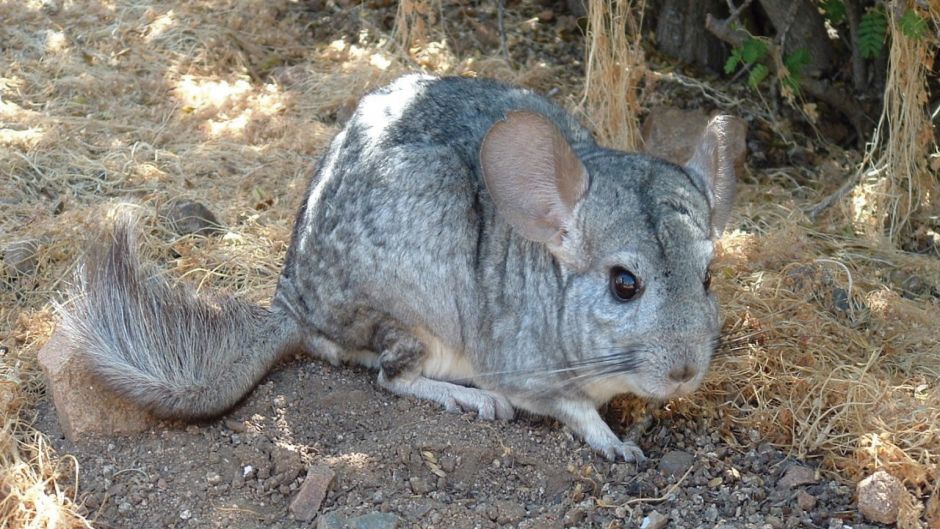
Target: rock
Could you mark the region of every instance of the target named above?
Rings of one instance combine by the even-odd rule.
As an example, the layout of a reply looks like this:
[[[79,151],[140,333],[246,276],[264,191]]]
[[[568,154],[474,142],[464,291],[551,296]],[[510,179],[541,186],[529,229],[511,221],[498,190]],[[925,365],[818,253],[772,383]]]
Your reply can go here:
[[[388,513],[372,513],[361,516],[348,520],[347,525],[350,529],[397,529],[399,526],[399,520],[395,515]]]
[[[652,110],[644,121],[641,131],[644,143],[644,153],[660,157],[677,164],[682,165],[689,161],[710,119],[701,109],[687,110],[671,107],[657,107]],[[741,178],[745,159],[747,128],[746,122],[738,118],[733,118],[736,126],[731,128],[730,140],[732,144],[732,151],[737,153],[734,164],[737,177]]]
[[[284,446],[275,446],[272,452],[271,457],[274,467],[274,475],[285,475],[289,476],[289,481],[291,481],[299,475],[303,468],[303,464],[299,453]]]
[[[344,529],[346,526],[346,521],[342,516],[334,512],[322,514],[317,519],[316,529]]]
[[[708,115],[700,109],[692,110],[687,110],[671,107],[657,107],[652,109],[644,121],[642,127],[642,134],[645,152],[681,165],[689,160],[708,121]]]
[[[310,521],[316,516],[319,509],[335,476],[334,471],[325,465],[315,465],[308,468],[306,477],[297,494],[289,505],[289,509],[296,519],[303,521]]]
[[[810,468],[800,465],[793,465],[786,469],[785,474],[777,481],[777,487],[783,489],[788,489],[799,486],[818,482],[814,470]]]
[[[659,513],[655,510],[653,510],[645,517],[641,523],[640,529],[661,529],[665,527],[668,522],[669,518]]]
[[[69,440],[76,441],[84,434],[113,435],[134,433],[144,431],[157,423],[157,419],[148,412],[113,393],[98,382],[86,368],[76,349],[72,348],[58,330],[39,351],[37,357],[45,376],[47,389],[51,392],[59,423],[63,433]]]
[[[563,518],[563,526],[566,527],[579,526],[585,518],[587,514],[584,509],[577,507],[573,507],[566,512]]]
[[[851,307],[848,293],[846,289],[839,287],[837,287],[832,290],[832,304],[834,309],[838,311],[845,312],[849,311]]]
[[[501,500],[496,502],[497,511],[498,513],[497,522],[500,524],[510,524],[514,526],[523,519],[526,517],[526,509],[521,505],[511,501]]]
[[[169,202],[163,209],[162,215],[171,229],[179,235],[195,234],[200,235],[209,235],[222,232],[221,224],[217,218],[204,204],[190,200],[180,199]]]
[[[420,477],[413,477],[409,479],[410,486],[413,493],[419,495],[423,495],[427,494],[433,490],[433,488],[428,480],[424,479]]]
[[[41,8],[46,14],[50,15],[54,15],[58,14],[61,8],[60,4],[58,0],[43,0],[41,3]]]
[[[9,276],[24,276],[31,275],[36,269],[38,265],[38,253],[40,246],[38,241],[31,239],[23,239],[9,242],[2,248],[2,257],[5,269]]]
[[[659,469],[666,477],[680,477],[693,465],[694,459],[690,453],[683,451],[674,450],[665,454],[662,458],[659,464]]]
[[[796,497],[797,503],[801,510],[808,512],[812,510],[816,506],[817,498],[811,494],[803,490],[798,490]]]
[[[897,521],[899,510],[903,497],[907,493],[902,483],[895,477],[884,471],[877,471],[857,484],[858,509],[865,518],[874,522],[886,524],[893,524]]]

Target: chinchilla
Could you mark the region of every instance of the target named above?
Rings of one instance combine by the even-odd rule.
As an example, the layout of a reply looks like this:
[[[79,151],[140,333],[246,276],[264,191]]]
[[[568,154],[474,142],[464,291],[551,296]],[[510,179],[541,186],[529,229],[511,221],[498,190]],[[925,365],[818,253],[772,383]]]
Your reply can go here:
[[[617,438],[596,409],[622,392],[658,400],[689,394],[704,378],[720,333],[719,311],[709,285],[714,242],[728,219],[734,193],[734,160],[743,154],[743,121],[729,116],[713,117],[685,168],[650,156],[602,148],[566,111],[534,93],[487,80],[408,75],[366,96],[319,162],[296,219],[291,245],[269,310],[224,295],[198,295],[186,288],[171,288],[138,260],[131,222],[117,222],[111,245],[88,258],[63,313],[62,329],[99,379],[114,391],[163,417],[194,419],[220,415],[245,395],[279,358],[299,349],[332,362],[358,362],[378,370],[378,384],[394,393],[435,401],[451,411],[473,410],[483,419],[510,419],[516,408],[560,419],[608,458],[640,459],[644,455],[634,443]]]

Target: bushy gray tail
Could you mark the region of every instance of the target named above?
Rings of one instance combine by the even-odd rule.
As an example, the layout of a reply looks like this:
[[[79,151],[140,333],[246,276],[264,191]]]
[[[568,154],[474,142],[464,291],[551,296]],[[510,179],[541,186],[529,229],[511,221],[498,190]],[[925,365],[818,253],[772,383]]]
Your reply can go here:
[[[189,419],[207,418],[224,412],[251,390],[282,354],[290,351],[295,342],[296,324],[288,317],[230,297],[198,295],[188,288],[171,288],[164,280],[145,273],[141,268],[132,222],[123,219],[115,227],[112,245],[87,260],[68,303],[62,307],[61,329],[65,337],[85,359],[90,370],[109,388],[162,417]]]

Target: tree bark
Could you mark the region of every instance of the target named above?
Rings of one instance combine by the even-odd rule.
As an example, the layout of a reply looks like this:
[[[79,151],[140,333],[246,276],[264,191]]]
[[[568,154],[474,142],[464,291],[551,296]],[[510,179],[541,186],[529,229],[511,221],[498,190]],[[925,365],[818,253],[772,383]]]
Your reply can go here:
[[[824,19],[811,0],[758,0],[777,33],[777,43],[784,43],[783,53],[788,54],[799,48],[803,48],[809,53],[810,61],[804,72],[805,76],[818,78],[830,71],[835,53],[825,28]]]
[[[727,16],[727,6],[722,0],[665,0],[659,7],[657,14],[656,29],[657,48],[662,52],[687,64],[695,65],[716,72],[721,72],[728,53],[721,41],[705,30],[706,15],[710,13],[718,17]]]

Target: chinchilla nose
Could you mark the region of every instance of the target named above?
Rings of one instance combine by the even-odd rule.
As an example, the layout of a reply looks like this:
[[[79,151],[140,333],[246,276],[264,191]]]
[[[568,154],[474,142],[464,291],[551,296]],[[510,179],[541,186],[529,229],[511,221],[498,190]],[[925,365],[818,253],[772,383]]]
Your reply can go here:
[[[697,369],[688,363],[683,363],[674,367],[669,371],[668,376],[670,380],[679,383],[684,383],[690,381],[697,375]]]

